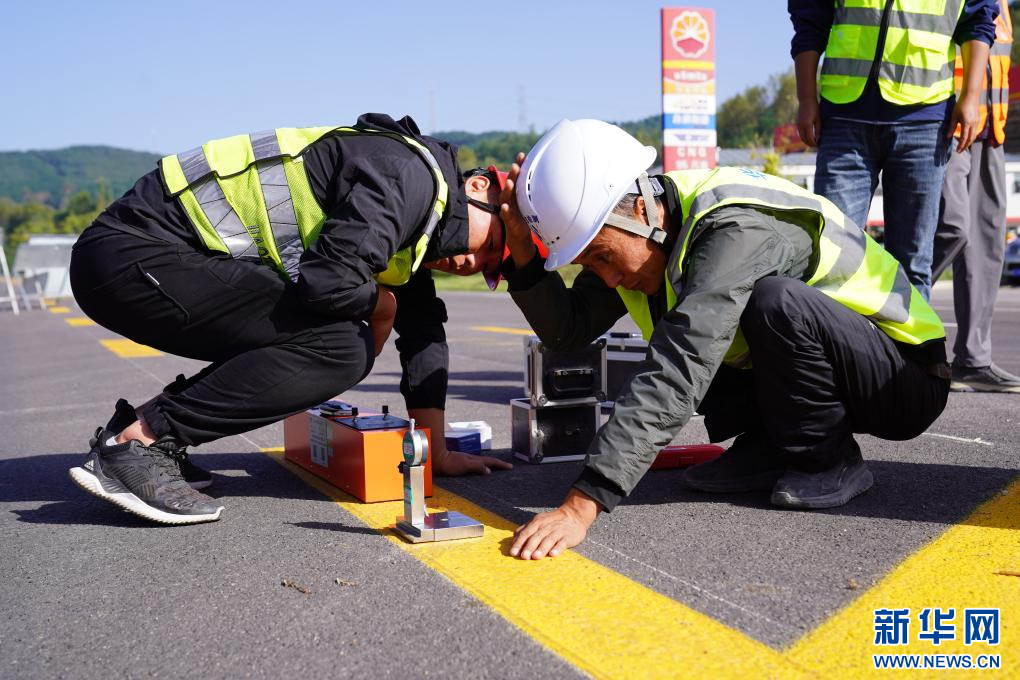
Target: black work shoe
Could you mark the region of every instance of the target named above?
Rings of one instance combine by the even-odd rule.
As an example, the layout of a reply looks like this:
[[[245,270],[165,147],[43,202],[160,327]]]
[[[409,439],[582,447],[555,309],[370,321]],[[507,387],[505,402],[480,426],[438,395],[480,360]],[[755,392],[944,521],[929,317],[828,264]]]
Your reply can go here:
[[[755,436],[744,434],[737,437],[733,444],[716,459],[690,467],[684,473],[682,481],[689,488],[710,493],[735,493],[768,490],[772,488],[785,469],[770,447]]]
[[[212,485],[213,477],[209,472],[195,465],[191,462],[185,447],[179,447],[178,456],[180,470],[183,477],[191,487],[197,490],[206,489]],[[117,435],[137,420],[136,409],[128,402],[122,398],[117,401],[114,414],[105,428],[108,432],[105,436],[104,440]]]
[[[865,464],[855,443],[855,452],[829,469],[821,472],[806,472],[795,470],[788,470],[776,483],[770,499],[772,505],[796,509],[821,509],[841,506],[871,488],[873,484],[873,476]]]
[[[213,482],[213,478],[212,474],[200,467],[192,463],[186,450],[182,448],[180,451],[179,466],[181,474],[186,482],[194,489],[199,490],[205,489],[211,486]]]
[[[84,465],[69,470],[70,476],[81,488],[130,512],[156,522],[171,524],[188,524],[218,520],[223,509],[219,502],[191,488],[181,475],[179,446],[170,437],[164,437],[147,447],[136,440],[123,444],[106,445],[107,440],[116,435],[99,427],[91,443],[91,451]]]
[[[952,374],[951,391],[962,392],[993,392],[1020,393],[1020,378],[1002,369],[994,364],[984,367],[968,367],[952,366]]]

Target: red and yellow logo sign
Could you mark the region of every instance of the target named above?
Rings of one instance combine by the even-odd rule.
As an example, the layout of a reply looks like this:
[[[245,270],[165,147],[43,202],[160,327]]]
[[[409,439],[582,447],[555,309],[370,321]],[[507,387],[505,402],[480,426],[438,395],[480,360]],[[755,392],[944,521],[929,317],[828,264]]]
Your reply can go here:
[[[674,47],[679,54],[686,58],[695,59],[704,55],[709,49],[711,37],[709,23],[698,11],[684,11],[674,18],[670,33]]]

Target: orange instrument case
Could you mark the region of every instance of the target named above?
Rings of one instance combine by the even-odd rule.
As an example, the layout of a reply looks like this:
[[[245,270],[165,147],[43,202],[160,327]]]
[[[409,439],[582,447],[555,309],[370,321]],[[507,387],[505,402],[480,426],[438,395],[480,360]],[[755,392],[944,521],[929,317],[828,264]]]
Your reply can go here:
[[[352,416],[322,415],[317,408],[291,416],[284,421],[285,458],[365,502],[403,500],[403,477],[397,466],[403,461],[402,441],[409,424],[402,418],[372,414],[358,415],[357,420],[368,429],[360,429],[343,424],[352,421]],[[432,496],[432,456],[425,464],[424,484],[426,496]],[[387,427],[383,418],[392,418],[394,427]],[[431,444],[429,429],[415,428],[426,433]]]

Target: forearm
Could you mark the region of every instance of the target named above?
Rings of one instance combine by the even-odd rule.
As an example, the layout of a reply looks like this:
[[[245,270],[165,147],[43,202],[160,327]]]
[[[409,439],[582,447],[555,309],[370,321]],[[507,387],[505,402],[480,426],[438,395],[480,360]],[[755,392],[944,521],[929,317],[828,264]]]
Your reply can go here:
[[[983,92],[990,48],[983,40],[972,40],[964,43],[961,47],[963,66],[963,79],[961,91],[961,99],[972,97],[980,97]]]
[[[393,328],[399,336],[395,344],[398,351],[402,370],[400,389],[408,409],[429,408],[444,409],[447,394],[449,361],[449,352],[444,325],[447,318],[447,310],[442,300],[437,296],[431,274],[428,270],[421,270],[405,285],[393,289],[397,302],[397,313]]]
[[[797,97],[799,102],[817,102],[818,98],[817,79],[817,72],[820,55],[818,51],[806,51],[798,54],[794,57]]]
[[[441,467],[448,454],[445,442],[445,411],[437,408],[415,408],[407,410],[409,417],[415,420],[416,429],[427,428],[429,432],[430,444],[430,455],[433,461],[433,468]]]
[[[535,257],[525,269],[506,272],[512,298],[543,343],[555,350],[570,350],[585,346],[607,331],[626,311],[621,299],[616,291],[607,287],[593,274],[582,272],[569,290],[556,272],[543,272],[541,258]]]

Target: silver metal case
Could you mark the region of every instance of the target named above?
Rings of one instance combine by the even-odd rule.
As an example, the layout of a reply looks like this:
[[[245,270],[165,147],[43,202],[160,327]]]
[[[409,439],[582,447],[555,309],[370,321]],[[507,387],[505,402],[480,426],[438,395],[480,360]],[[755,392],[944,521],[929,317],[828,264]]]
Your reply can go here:
[[[626,387],[646,357],[648,349],[648,344],[639,333],[611,332],[600,337],[606,341],[606,377],[607,386],[606,393],[606,398],[603,403],[604,407],[611,408],[615,405],[615,401]]]
[[[527,399],[511,399],[512,449],[515,457],[534,463],[544,463],[583,460],[591,443],[601,424],[601,403],[591,400],[585,403],[536,407]]]
[[[524,338],[524,370],[525,394],[534,406],[580,404],[606,400],[606,344],[603,338],[580,350],[566,352],[548,350],[537,337]]]

